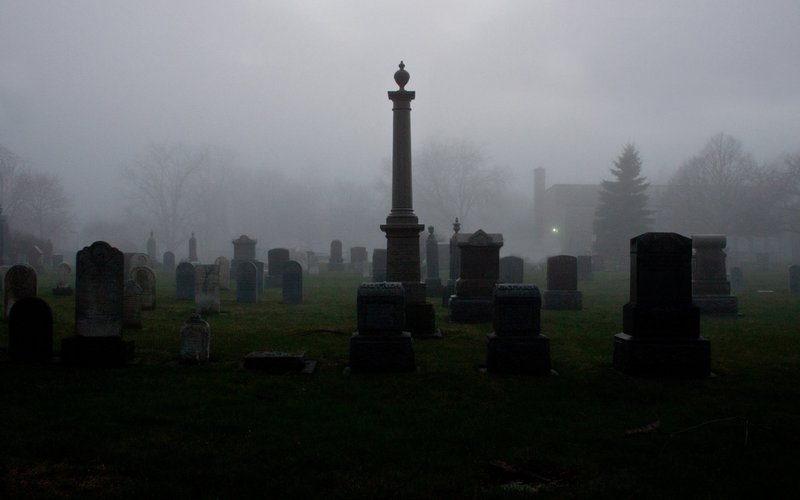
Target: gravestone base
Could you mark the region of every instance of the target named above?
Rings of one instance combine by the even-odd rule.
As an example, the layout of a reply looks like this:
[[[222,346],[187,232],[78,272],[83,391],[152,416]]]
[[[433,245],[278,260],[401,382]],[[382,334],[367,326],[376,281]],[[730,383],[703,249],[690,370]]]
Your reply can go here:
[[[385,335],[363,335],[355,331],[351,338],[349,350],[350,370],[355,373],[400,372],[412,372],[416,370],[412,336],[409,332],[403,332],[399,334]]]
[[[450,320],[455,323],[479,323],[492,321],[494,308],[493,298],[489,297],[483,298],[466,298],[456,295],[452,295],[449,302]]]
[[[543,294],[542,305],[542,309],[549,310],[582,310],[582,292],[578,291],[554,291],[546,290]]]
[[[624,333],[615,334],[614,343],[613,364],[614,368],[627,375],[647,377],[701,378],[710,376],[711,372],[710,361],[710,342],[702,336],[694,338],[634,337]]]
[[[442,338],[441,330],[436,328],[434,305],[427,303],[405,304],[405,316],[404,331],[410,332],[413,338]]]
[[[692,297],[693,305],[699,307],[701,314],[724,315],[734,315],[738,314],[738,297],[730,295],[697,295]]]
[[[265,277],[265,281],[264,288],[282,288],[282,275],[269,276],[269,275]]]
[[[487,336],[487,354],[486,369],[488,373],[546,375],[551,372],[549,337],[542,335],[523,335],[517,336],[497,335],[493,333]]]
[[[249,353],[244,357],[243,366],[246,369],[251,369],[263,371],[272,374],[303,373],[312,373],[317,362],[305,359],[305,352],[289,353],[291,352],[276,352],[264,351],[262,352],[253,352]]]
[[[134,352],[134,341],[127,341],[119,337],[89,337],[76,335],[62,340],[61,347],[61,362],[81,366],[105,366],[112,367],[125,365],[133,360]]]

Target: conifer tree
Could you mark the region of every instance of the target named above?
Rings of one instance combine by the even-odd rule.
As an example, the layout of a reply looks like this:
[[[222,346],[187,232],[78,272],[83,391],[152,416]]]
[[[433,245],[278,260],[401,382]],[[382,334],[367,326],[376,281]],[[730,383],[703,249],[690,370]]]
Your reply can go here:
[[[649,184],[641,174],[642,161],[634,144],[627,144],[620,155],[614,162],[614,168],[610,169],[615,179],[603,181],[599,196],[599,202],[595,214],[595,253],[609,265],[624,268],[629,259],[629,239],[649,230],[652,224],[652,211],[647,209],[648,197],[646,191]]]

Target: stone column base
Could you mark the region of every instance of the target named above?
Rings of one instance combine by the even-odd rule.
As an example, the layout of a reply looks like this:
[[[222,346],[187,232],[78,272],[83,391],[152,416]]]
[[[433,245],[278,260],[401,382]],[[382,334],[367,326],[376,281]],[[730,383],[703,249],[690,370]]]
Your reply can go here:
[[[549,310],[582,310],[582,292],[578,291],[554,291],[546,290],[543,294],[542,305],[542,309]]]
[[[551,370],[549,337],[542,335],[506,336],[493,333],[487,336],[487,356],[486,367],[488,373],[543,375],[549,374]]]
[[[406,303],[405,308],[405,323],[404,330],[410,332],[413,338],[442,338],[440,330],[436,328],[435,311],[432,304],[426,302],[424,303]]]
[[[450,320],[455,323],[472,323],[491,322],[493,318],[493,313],[494,309],[492,297],[480,298],[466,298],[456,295],[452,295],[449,302]]]
[[[702,314],[733,315],[738,314],[738,297],[730,295],[694,295],[692,298],[693,305],[697,306]]]
[[[61,362],[82,366],[104,366],[111,367],[122,366],[132,361],[134,354],[134,341],[127,341],[119,337],[96,337],[74,336],[62,340],[61,347]]]
[[[380,372],[413,372],[416,368],[413,347],[413,341],[409,332],[403,332],[399,334],[385,335],[363,335],[355,331],[351,338],[349,347],[350,369],[353,372],[375,373]]]
[[[613,364],[615,369],[632,376],[653,377],[701,378],[710,376],[711,372],[710,363],[710,341],[701,336],[696,338],[634,337],[624,333],[620,333],[614,336]]]

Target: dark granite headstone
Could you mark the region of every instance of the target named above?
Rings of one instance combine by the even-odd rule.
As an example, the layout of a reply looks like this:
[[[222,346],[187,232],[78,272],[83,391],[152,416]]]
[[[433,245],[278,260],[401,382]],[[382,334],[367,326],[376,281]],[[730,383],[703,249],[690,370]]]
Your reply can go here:
[[[125,284],[123,304],[123,328],[130,329],[138,329],[142,328],[142,289],[134,279],[128,279]]]
[[[141,296],[141,306],[142,310],[152,310],[156,309],[156,276],[154,272],[151,268],[143,266],[133,267],[130,273],[130,278],[134,280],[140,287],[142,291]]]
[[[544,293],[542,308],[548,310],[582,310],[582,292],[577,290],[577,257],[567,255],[559,255],[547,258],[546,274],[547,278],[547,289]]]
[[[703,377],[710,375],[710,343],[700,335],[700,313],[698,308],[692,304],[692,240],[675,233],[646,233],[631,239],[630,300],[623,308],[623,332],[614,336],[614,368],[634,376]]]
[[[330,245],[330,255],[328,265],[328,271],[342,271],[344,268],[342,252],[342,242],[339,240],[333,240]]]
[[[273,248],[268,251],[267,271],[266,284],[266,288],[281,288],[281,278],[283,274],[284,266],[290,259],[290,253],[288,249],[284,248]]]
[[[176,293],[176,300],[195,300],[195,266],[189,262],[182,262],[177,267],[175,271]]]
[[[692,235],[692,241],[694,252],[692,284],[693,303],[700,309],[701,313],[712,314],[738,314],[738,298],[731,294],[731,285],[727,278],[726,267],[726,255],[724,251],[726,244],[726,237],[722,235]]]
[[[499,264],[499,283],[523,283],[524,279],[524,261],[522,258],[514,256],[507,256],[500,259]]]
[[[20,298],[15,302],[8,315],[8,354],[11,361],[26,362],[46,362],[52,358],[53,344],[53,316],[51,308],[44,300],[34,296]]]
[[[166,273],[171,274],[175,272],[175,255],[172,251],[168,251],[163,254],[162,259],[162,270]]]
[[[363,283],[359,286],[357,298],[357,313],[358,329],[350,339],[350,369],[355,372],[406,372],[415,370],[415,362],[411,334],[403,330],[405,322],[405,292],[401,283],[388,282]]]
[[[451,321],[458,323],[474,323],[491,321],[493,316],[493,300],[494,288],[499,279],[499,251],[503,244],[503,238],[501,234],[489,234],[479,230],[472,234],[457,234],[460,264],[459,277],[455,284],[455,294],[450,297],[449,305]]]
[[[793,294],[800,294],[800,265],[793,265],[789,267],[789,292]]]
[[[303,274],[301,265],[297,261],[290,260],[285,262],[282,274],[282,295],[284,304],[301,304],[303,301]]]
[[[37,274],[33,267],[21,264],[17,264],[10,267],[6,273],[4,279],[4,311],[5,317],[7,317],[13,305],[16,301],[26,297],[37,297]]]
[[[255,303],[258,301],[257,270],[253,262],[246,261],[240,263],[237,269],[236,280],[237,302],[242,303]]]
[[[182,326],[180,332],[180,360],[185,363],[199,363],[208,361],[210,354],[210,325],[198,314],[193,314]]]
[[[374,282],[382,282],[386,280],[386,260],[387,256],[386,249],[377,249],[377,248],[373,250],[373,260],[372,258],[373,266],[373,278],[372,278]]]
[[[540,322],[541,296],[536,285],[514,284],[497,284],[494,294],[494,316],[493,320],[494,332],[487,337],[487,372],[492,373],[509,373],[543,375],[550,374],[550,359],[549,338],[541,334]]]

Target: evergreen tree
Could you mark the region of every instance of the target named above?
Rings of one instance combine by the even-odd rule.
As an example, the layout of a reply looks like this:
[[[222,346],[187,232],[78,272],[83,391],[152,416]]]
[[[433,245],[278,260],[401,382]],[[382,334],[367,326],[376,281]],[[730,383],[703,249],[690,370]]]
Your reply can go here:
[[[599,195],[599,202],[595,214],[595,252],[608,265],[624,267],[629,260],[629,239],[647,231],[652,224],[652,211],[647,209],[648,198],[646,191],[649,184],[640,174],[642,163],[637,150],[633,144],[627,144],[610,170],[616,180],[604,180]]]

